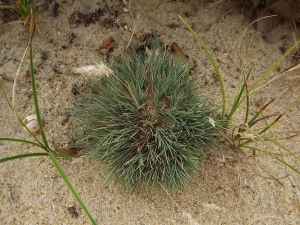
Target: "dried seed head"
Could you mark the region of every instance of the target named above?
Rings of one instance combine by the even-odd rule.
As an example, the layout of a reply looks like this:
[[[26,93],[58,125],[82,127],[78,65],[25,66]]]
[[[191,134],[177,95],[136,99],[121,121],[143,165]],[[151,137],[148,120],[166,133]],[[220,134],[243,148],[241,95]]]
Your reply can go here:
[[[210,125],[211,124],[214,128],[215,126],[215,122],[212,118],[208,117]]]
[[[113,74],[113,71],[103,63],[101,62],[100,64],[96,65],[91,65],[78,68],[74,68],[74,72],[82,74],[86,74],[87,75],[91,78],[97,78],[104,76],[108,77]]]

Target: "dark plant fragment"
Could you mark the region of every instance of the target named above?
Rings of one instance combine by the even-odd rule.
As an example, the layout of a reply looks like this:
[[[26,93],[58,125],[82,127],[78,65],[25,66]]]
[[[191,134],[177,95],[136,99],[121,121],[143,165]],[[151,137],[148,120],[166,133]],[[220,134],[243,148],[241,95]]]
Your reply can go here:
[[[90,25],[90,24],[98,22],[103,14],[102,10],[99,8],[100,9],[96,10],[93,12],[85,14],[81,12],[78,12],[78,11],[71,14],[68,20],[69,20],[69,23],[75,25],[83,24],[86,26]]]

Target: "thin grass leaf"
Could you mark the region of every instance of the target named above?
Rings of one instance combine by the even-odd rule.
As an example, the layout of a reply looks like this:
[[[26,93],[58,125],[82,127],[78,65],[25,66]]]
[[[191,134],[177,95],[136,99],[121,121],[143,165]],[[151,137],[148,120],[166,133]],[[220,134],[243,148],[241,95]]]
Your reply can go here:
[[[290,48],[286,51],[284,55],[283,55],[268,69],[254,84],[249,90],[249,92],[254,91],[256,91],[253,89],[255,89],[257,85],[261,83],[264,78],[281,62],[285,57],[286,59],[286,56],[290,54],[293,49],[297,47],[300,43],[300,40],[298,41]]]
[[[255,89],[256,86],[260,84],[271,71],[284,59],[287,55],[291,53],[292,50],[300,44],[300,40],[295,44],[291,47],[291,48],[287,50],[285,54],[280,57],[263,75],[259,78],[249,90],[248,92],[249,94],[254,92],[260,88]],[[242,99],[239,102],[235,101],[231,111],[228,117],[230,119],[233,115],[236,110],[247,97],[248,96],[247,94],[243,96],[244,97],[238,96]],[[250,124],[254,122],[255,120],[259,115],[255,115],[256,118],[253,118],[251,120]],[[251,71],[252,69],[252,65],[250,69]],[[248,71],[248,76],[250,75]],[[240,93],[241,95],[241,92]]]
[[[0,85],[1,91],[4,97],[6,102],[11,110],[14,111],[12,106],[8,98],[7,97],[6,93],[4,89],[2,80],[0,80]]]
[[[223,80],[217,65],[214,59],[209,51],[206,46],[200,38],[188,24],[180,15],[179,17],[183,23],[188,29],[192,34],[197,41],[202,47],[206,53],[213,66],[219,81],[222,97],[222,107],[221,120],[224,120],[226,104],[226,100],[225,89],[223,82]]]
[[[248,123],[249,127],[253,126],[257,121],[258,117],[262,114],[269,105],[271,105],[271,103],[275,101],[278,97],[286,91],[285,89],[284,91],[279,94],[273,98],[258,111],[254,116]]]
[[[45,150],[45,146],[41,145],[38,143],[32,142],[27,140],[21,139],[12,138],[0,137],[0,141],[6,141],[15,142],[19,142],[32,145],[36,146]]]
[[[255,87],[260,84],[271,71],[284,59],[287,55],[291,53],[292,50],[300,44],[300,40],[295,44],[292,47],[286,51],[284,55],[283,55],[268,69],[254,84],[249,90],[249,93],[252,93],[259,89],[260,88],[258,88],[254,90]],[[244,100],[247,96],[246,94],[245,97],[244,95],[239,103],[238,102],[237,109],[239,106]]]
[[[282,159],[264,150],[262,150],[258,148],[252,146],[244,145],[243,148],[247,148],[255,151],[262,152],[271,157],[272,158],[276,159],[278,161],[291,169],[297,173],[300,174],[300,171],[298,170],[294,167]]]
[[[55,155],[53,155],[51,151],[47,151],[48,155],[51,159],[55,167],[64,181],[75,198],[80,206],[84,211],[87,216],[91,222],[92,224],[97,225],[96,221],[94,219],[87,208],[77,192],[74,187],[70,181],[62,168],[57,160]]]
[[[275,140],[267,137],[264,137],[264,139],[271,142],[282,149],[284,149],[286,151],[300,162],[300,158],[293,152],[286,147],[281,144]]]
[[[246,105],[246,109],[244,123],[247,123],[248,118],[250,109],[250,96],[249,98],[250,92],[249,94],[248,89],[245,90],[247,90]]]
[[[231,118],[236,111],[243,100],[241,100],[241,98],[245,89],[245,82],[247,82],[250,76],[252,71],[253,66],[252,64],[247,74],[246,81],[244,81],[242,86],[241,88],[238,92],[237,96],[234,101],[232,107],[228,116],[227,115],[227,120],[230,121],[231,119]]]
[[[48,153],[45,153],[42,152],[38,153],[32,153],[22,154],[10,157],[2,158],[0,159],[0,163],[1,163],[14,160],[19,159],[26,158],[37,157],[44,156],[49,157]],[[55,154],[55,157],[64,158],[73,158],[68,155],[62,154]]]
[[[30,14],[31,10],[33,9],[32,4],[32,0],[16,0],[15,4],[12,4],[11,7],[20,14],[21,14],[23,20],[26,21],[26,20]]]
[[[46,156],[48,157],[48,154],[46,153],[40,152],[42,153],[34,153],[22,154],[10,157],[5,158],[1,158],[0,160],[0,164],[1,163],[14,160],[19,159],[31,157],[35,157]]]
[[[244,123],[247,123],[250,109],[250,93],[248,87],[247,80],[249,79],[252,69],[252,65],[249,71],[245,80],[244,81],[245,90],[247,98],[246,96],[246,109]]]
[[[20,118],[17,115],[17,119],[18,121],[24,129],[26,129],[29,134],[36,140],[39,145],[40,146],[44,146],[40,140],[30,131]],[[9,100],[8,101],[7,95],[3,87],[3,84],[1,80],[0,83],[0,88],[5,99],[7,104],[13,113],[14,111],[14,109],[12,105]]]
[[[264,133],[268,130],[273,126],[274,126],[274,124],[278,122],[280,119],[285,113],[284,111],[284,113],[280,115],[270,124],[264,128],[259,132],[259,136],[260,135]]]
[[[57,160],[56,157],[60,157],[69,158],[69,155],[61,154],[53,154],[50,148],[43,128],[38,102],[37,95],[34,72],[33,56],[32,43],[33,35],[36,28],[36,20],[35,9],[31,4],[31,0],[21,0],[16,3],[18,8],[14,9],[22,14],[22,16],[26,13],[20,6],[26,5],[26,8],[28,5],[28,9],[27,13],[30,12],[30,15],[26,16],[26,18],[23,17],[24,20],[29,18],[29,23],[30,39],[25,51],[24,56],[29,46],[30,57],[29,55],[30,67],[30,71],[34,103],[35,108],[43,143],[42,143],[29,131],[25,125],[16,114],[14,108],[14,98],[16,83],[16,77],[13,87],[13,104],[11,105],[2,86],[2,82],[0,83],[2,92],[9,106],[13,111],[17,119],[21,124],[21,125],[27,129],[32,136],[36,139],[38,143],[20,139],[8,138],[0,138],[0,140],[5,141],[13,141],[28,144],[34,145],[43,149],[47,152],[45,153],[32,153],[19,155],[6,158],[0,159],[0,163],[3,162],[16,159],[28,157],[43,156],[49,156],[55,167],[65,182],[80,206],[88,217],[92,224],[97,224],[90,213],[78,194],[70,181],[64,172]],[[20,66],[17,73],[19,73]],[[22,59],[23,62],[24,55]]]
[[[32,42],[30,42],[29,52],[30,56],[29,55],[30,69],[31,83],[33,95],[34,103],[37,117],[38,125],[39,123],[40,132],[42,137],[43,143],[44,144],[46,148],[45,150],[47,151],[51,150],[50,149],[43,126],[40,112],[37,95],[35,79],[34,71],[33,54],[32,46]],[[36,24],[35,26],[35,19],[36,18],[31,17],[31,20],[34,20],[34,21],[31,22],[33,25],[30,35],[31,40],[32,40]]]
[[[258,132],[258,135],[262,135],[263,134],[277,123],[279,119],[284,115],[282,114],[280,115],[271,123],[267,126],[260,128],[261,131]],[[256,141],[257,140],[253,141],[255,140],[250,140],[246,141],[238,145],[240,147],[244,147],[245,145]]]

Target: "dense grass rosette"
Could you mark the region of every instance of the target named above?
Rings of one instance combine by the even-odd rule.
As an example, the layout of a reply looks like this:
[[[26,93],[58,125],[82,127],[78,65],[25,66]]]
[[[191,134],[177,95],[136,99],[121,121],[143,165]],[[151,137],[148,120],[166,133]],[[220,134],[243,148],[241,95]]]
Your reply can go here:
[[[218,135],[217,127],[220,122],[214,118],[217,108],[208,102],[206,98],[199,96],[195,80],[190,77],[190,64],[177,58],[172,57],[170,53],[159,47],[152,47],[151,51],[142,52],[134,51],[129,55],[121,57],[120,62],[109,65],[113,73],[97,81],[87,78],[85,87],[75,101],[73,113],[79,125],[78,134],[78,145],[86,156],[93,159],[107,170],[108,180],[119,182],[124,190],[130,190],[134,188],[148,189],[150,187],[162,187],[173,190],[185,188],[199,166],[201,156],[205,154],[208,148],[214,148],[216,144],[215,140]]]

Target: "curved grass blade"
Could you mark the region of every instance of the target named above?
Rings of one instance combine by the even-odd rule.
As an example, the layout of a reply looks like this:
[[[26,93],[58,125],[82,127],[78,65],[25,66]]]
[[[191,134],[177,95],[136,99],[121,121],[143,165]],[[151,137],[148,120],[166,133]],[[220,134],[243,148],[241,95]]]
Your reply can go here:
[[[180,15],[179,17],[183,23],[188,29],[192,34],[197,41],[202,47],[206,53],[213,66],[218,78],[220,85],[221,92],[222,96],[222,108],[221,119],[224,120],[226,103],[225,88],[224,86],[222,77],[214,59],[209,51],[203,42],[200,38],[188,24]]]
[[[252,93],[259,89],[260,88],[258,88],[254,90],[254,88],[261,83],[264,78],[276,67],[286,56],[290,54],[293,49],[297,47],[300,43],[300,39],[299,41],[295,43],[292,47],[285,52],[285,54],[280,57],[275,63],[273,63],[271,67],[259,78],[249,90],[249,91],[247,92]],[[239,106],[247,96],[246,94],[245,96],[243,96],[241,101],[240,101],[236,107],[237,109]]]
[[[75,198],[80,206],[84,211],[87,216],[90,220],[93,225],[97,225],[96,221],[94,219],[87,208],[77,192],[74,187],[70,181],[62,168],[57,160],[55,155],[53,155],[51,151],[48,151],[47,153],[51,159],[55,167],[64,181]]]
[[[40,148],[45,149],[45,146],[41,145],[37,143],[22,139],[11,138],[1,137],[0,136],[0,141],[8,141],[15,142],[19,142],[32,145],[36,146]]]
[[[40,140],[30,131],[20,118],[20,117],[17,116],[17,119],[19,123],[20,123],[22,127],[24,127],[37,142],[40,145],[37,147],[44,146]],[[14,112],[15,112],[13,107],[8,98],[7,99],[7,95],[3,87],[3,84],[1,80],[0,81],[0,88],[3,95],[5,99],[7,104],[14,114]],[[43,149],[47,151],[44,147]]]
[[[248,72],[246,79],[239,92],[238,93],[237,97],[235,99],[229,114],[227,117],[228,122],[229,121],[235,112],[238,108],[240,104],[243,100],[241,102],[240,100],[243,94],[245,87],[245,82],[247,82],[250,76],[252,71],[253,66],[252,64]],[[248,92],[247,92],[248,94],[250,93]]]
[[[14,156],[3,158],[0,159],[0,163],[1,163],[13,160],[25,158],[32,157],[49,156],[48,153],[40,152],[42,153],[32,153],[22,154]],[[72,158],[71,156],[63,154],[55,154],[55,157],[66,158]]]
[[[267,141],[273,142],[272,143],[288,152],[290,154],[296,159],[300,162],[300,158],[294,153],[286,147],[281,144],[278,142],[276,140],[265,137],[263,138]]]
[[[268,69],[254,84],[249,90],[249,92],[254,91],[256,90],[252,90],[259,84],[260,84],[263,79],[278,65],[286,56],[290,54],[293,49],[295,48],[300,44],[300,40],[298,41],[290,48],[286,51],[284,55],[283,55]]]
[[[29,60],[30,58],[30,70],[32,89],[34,102],[37,118],[38,123],[39,125],[40,131],[42,138],[44,144],[46,148],[45,149],[46,151],[50,151],[50,148],[47,140],[46,135],[44,131],[42,122],[41,117],[38,101],[37,96],[36,86],[34,73],[33,54],[32,48],[32,44],[30,41],[30,46],[29,51],[30,55]],[[34,33],[34,29],[31,33],[31,39]],[[35,24],[34,25],[35,27]]]
[[[10,157],[2,158],[0,159],[0,163],[1,163],[13,160],[25,158],[32,157],[47,156],[48,158],[48,154],[44,152],[40,152],[42,153],[34,153],[22,154]]]
[[[244,146],[243,147],[243,148],[247,148],[252,150],[265,153],[269,156],[275,159],[281,163],[288,167],[297,173],[300,174],[300,171],[298,170],[294,167],[282,159],[264,150],[262,150],[258,148],[251,146],[246,145]]]
[[[71,157],[64,154],[54,154],[52,153],[47,140],[43,127],[39,108],[36,88],[34,72],[33,54],[32,45],[32,41],[34,32],[36,28],[36,22],[35,18],[36,18],[34,7],[30,4],[26,3],[32,3],[28,0],[28,2],[25,0],[20,2],[20,4],[25,4],[25,2],[29,8],[28,11],[30,15],[26,16],[26,18],[29,18],[29,23],[30,39],[27,46],[26,50],[24,54],[25,54],[29,45],[29,52],[30,72],[34,104],[41,135],[42,136],[43,144],[30,132],[32,136],[36,139],[38,143],[33,142],[21,139],[9,138],[0,138],[0,140],[5,141],[12,141],[24,143],[34,145],[43,149],[47,152],[45,153],[32,153],[19,155],[6,158],[0,160],[0,164],[2,162],[28,157],[43,156],[49,156],[55,167],[65,182],[75,198],[88,217],[92,224],[97,224],[90,213],[78,194],[75,189],[57,160],[56,157]],[[15,114],[14,108],[14,104],[11,105],[6,95],[2,86],[2,81],[0,84],[6,100],[9,106]],[[27,128],[22,121],[16,115],[16,117],[23,127]],[[17,84],[14,82],[14,86]],[[14,90],[13,93],[14,96]]]

